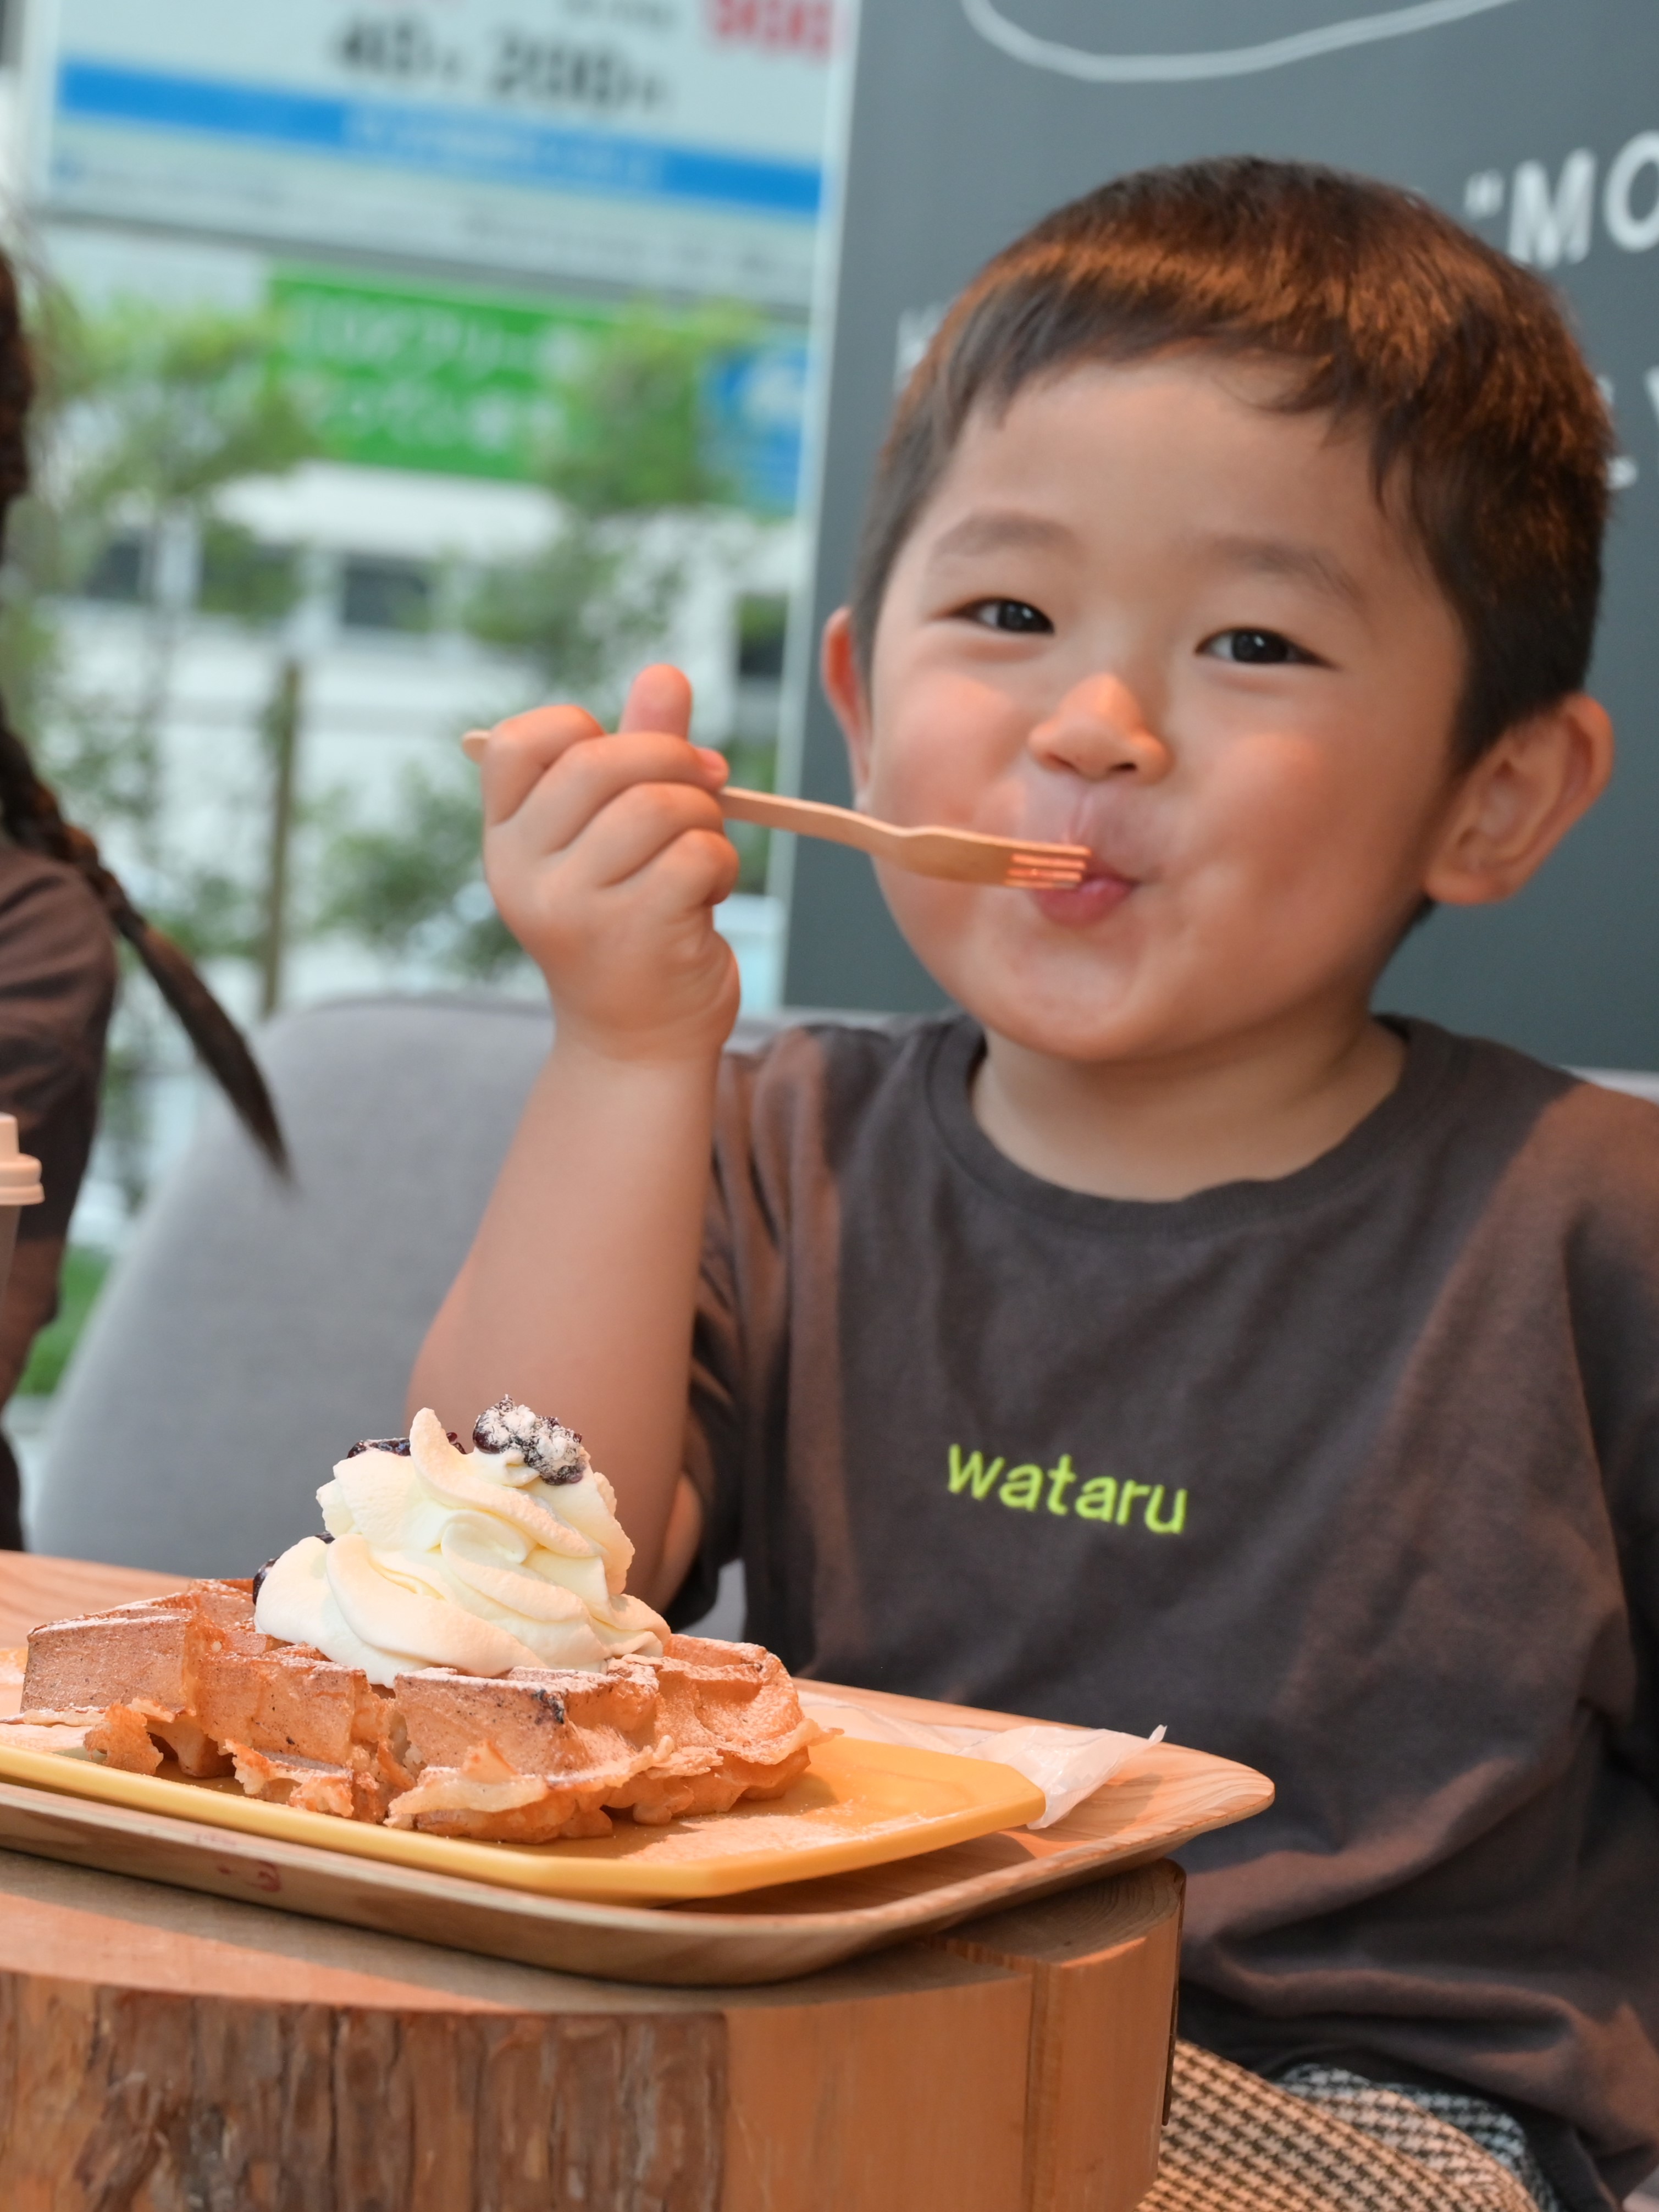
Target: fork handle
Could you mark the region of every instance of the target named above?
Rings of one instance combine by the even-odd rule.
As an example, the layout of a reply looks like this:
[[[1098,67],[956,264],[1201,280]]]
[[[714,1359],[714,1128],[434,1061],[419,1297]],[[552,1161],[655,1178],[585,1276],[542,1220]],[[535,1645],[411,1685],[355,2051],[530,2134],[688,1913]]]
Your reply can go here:
[[[727,786],[717,796],[724,817],[772,829],[793,831],[868,852],[874,850],[879,842],[879,826],[847,809],[823,803],[808,801]]]

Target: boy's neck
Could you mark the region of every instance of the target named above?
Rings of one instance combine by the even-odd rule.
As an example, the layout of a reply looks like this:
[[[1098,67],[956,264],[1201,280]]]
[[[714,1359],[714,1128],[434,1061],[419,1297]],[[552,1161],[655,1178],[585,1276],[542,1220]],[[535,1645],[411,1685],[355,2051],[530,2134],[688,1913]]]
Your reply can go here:
[[[1048,1182],[1095,1195],[1141,1200],[1171,1200],[1237,1180],[1273,1180],[1294,1173],[1334,1147],[1395,1089],[1404,1067],[1405,1045],[1360,1007],[1167,1059],[1085,1064],[1060,1060],[991,1033],[972,1091],[974,1116],[991,1143],[1014,1164]]]

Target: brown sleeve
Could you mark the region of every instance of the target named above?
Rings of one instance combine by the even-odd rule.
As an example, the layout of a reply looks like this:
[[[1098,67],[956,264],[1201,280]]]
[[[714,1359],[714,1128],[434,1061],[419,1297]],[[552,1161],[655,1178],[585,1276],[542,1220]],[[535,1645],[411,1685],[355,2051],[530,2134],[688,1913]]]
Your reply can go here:
[[[753,1064],[729,1053],[722,1060],[693,1346],[684,1468],[702,1505],[702,1531],[698,1553],[669,1611],[672,1621],[696,1620],[713,1604],[720,1567],[739,1553],[744,1440],[743,1335],[733,1261],[734,1233],[732,1177],[742,1178],[749,1150],[748,1120]]]
[[[105,1043],[117,973],[111,930],[98,902],[72,870],[40,856],[0,845],[0,1110],[17,1116],[21,1147],[40,1160],[45,1203],[21,1210],[16,1254],[0,1316],[0,1404],[15,1387],[35,1334],[55,1313],[61,1254],[95,1128]]]

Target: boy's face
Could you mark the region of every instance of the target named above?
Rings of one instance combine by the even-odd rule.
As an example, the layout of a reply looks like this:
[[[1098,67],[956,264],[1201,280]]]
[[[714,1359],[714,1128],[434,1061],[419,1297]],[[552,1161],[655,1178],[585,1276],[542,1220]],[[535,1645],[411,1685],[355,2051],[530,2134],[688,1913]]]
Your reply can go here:
[[[851,744],[860,804],[880,817],[1086,844],[1097,857],[1093,876],[1076,892],[1037,895],[963,887],[884,871],[884,887],[901,928],[936,979],[993,1030],[1042,1052],[1089,1061],[1189,1052],[1295,1020],[1308,1009],[1360,1006],[1414,907],[1453,787],[1451,738],[1466,654],[1456,618],[1399,521],[1377,505],[1364,437],[1335,434],[1327,416],[1270,411],[1280,380],[1269,369],[1188,356],[1070,372],[1020,392],[1000,422],[975,418],[895,565],[878,628],[867,702],[832,637],[826,660]]]

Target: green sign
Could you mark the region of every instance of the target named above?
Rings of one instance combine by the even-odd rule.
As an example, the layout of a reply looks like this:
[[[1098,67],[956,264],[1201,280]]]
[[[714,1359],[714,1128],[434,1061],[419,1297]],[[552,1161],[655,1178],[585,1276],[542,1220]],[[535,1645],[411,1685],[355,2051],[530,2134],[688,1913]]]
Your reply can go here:
[[[280,268],[271,276],[270,301],[281,326],[280,359],[313,404],[325,450],[340,461],[480,477],[526,481],[535,474],[537,456],[559,426],[554,388],[577,365],[586,346],[616,320],[603,305],[416,288],[313,270]]]
[[[530,481],[562,427],[557,394],[593,345],[629,312],[601,301],[517,298],[481,291],[439,289],[325,270],[283,267],[273,271],[269,295],[279,326],[278,362],[311,404],[326,453],[343,462],[485,478]],[[702,398],[708,450],[744,505],[760,514],[787,514],[795,505],[807,367],[806,336],[799,328],[778,325],[710,361]]]

